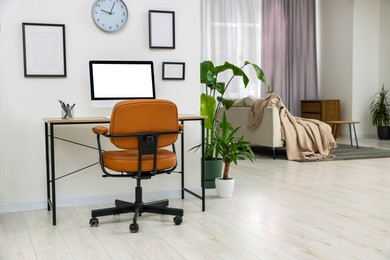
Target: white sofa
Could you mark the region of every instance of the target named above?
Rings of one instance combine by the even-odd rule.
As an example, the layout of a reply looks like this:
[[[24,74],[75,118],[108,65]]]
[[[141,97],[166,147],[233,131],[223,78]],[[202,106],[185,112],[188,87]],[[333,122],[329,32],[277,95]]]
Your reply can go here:
[[[250,145],[255,145],[269,147],[273,148],[273,155],[275,160],[275,148],[282,147],[284,146],[284,142],[282,138],[281,125],[280,121],[279,112],[276,107],[269,107],[265,109],[264,113],[263,118],[258,128],[251,130],[247,128],[249,112],[251,107],[250,106],[251,104],[247,102],[246,105],[242,106],[237,105],[233,107],[226,111],[227,119],[231,123],[233,127],[242,127],[237,132],[236,136],[243,136],[246,141],[250,142]],[[224,109],[221,109],[218,114],[218,117],[221,118],[223,114]]]

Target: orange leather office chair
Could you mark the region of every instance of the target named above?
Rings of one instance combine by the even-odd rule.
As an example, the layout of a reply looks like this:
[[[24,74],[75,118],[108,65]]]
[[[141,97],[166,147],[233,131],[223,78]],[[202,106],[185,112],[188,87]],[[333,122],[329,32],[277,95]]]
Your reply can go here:
[[[158,174],[170,173],[176,168],[177,160],[174,144],[177,139],[178,135],[182,133],[183,127],[178,121],[178,114],[176,105],[169,100],[135,100],[123,101],[116,104],[112,112],[110,125],[109,129],[103,126],[97,126],[93,128],[93,132],[97,134],[98,149],[101,168],[104,173],[103,177],[128,177],[136,179],[137,184],[135,190],[135,199],[134,203],[127,202],[119,200],[115,200],[115,207],[104,209],[91,210],[90,227],[97,226],[99,223],[97,217],[125,213],[134,212],[133,222],[130,225],[130,232],[137,232],[139,228],[137,223],[137,219],[143,212],[147,212],[170,215],[174,215],[174,222],[177,226],[182,223],[183,210],[181,209],[168,207],[168,200],[164,200],[148,203],[142,202],[142,193],[141,180],[145,179],[149,179]],[[121,150],[107,151],[103,151],[101,145],[100,136],[109,137],[113,145]],[[173,149],[166,149],[170,147],[171,145]]]

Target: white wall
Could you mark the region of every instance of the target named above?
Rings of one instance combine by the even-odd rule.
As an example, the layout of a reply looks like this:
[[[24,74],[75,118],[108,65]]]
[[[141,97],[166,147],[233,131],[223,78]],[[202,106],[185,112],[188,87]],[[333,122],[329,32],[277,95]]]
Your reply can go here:
[[[378,89],[384,84],[385,88],[390,89],[390,72],[389,74],[390,66],[390,30],[389,32],[390,24],[390,1],[386,0],[381,0],[380,3],[380,44],[379,51],[380,49],[379,62],[379,84]]]
[[[320,99],[340,99],[341,105],[341,118],[350,118],[351,114],[352,98],[351,94],[352,90],[352,50],[353,6],[352,1],[342,0],[318,0],[317,4],[318,12],[318,50],[319,84],[319,95]]]
[[[92,108],[90,101],[88,69],[88,59],[106,59],[151,60],[155,62],[156,91],[158,98],[170,99],[177,103],[180,113],[199,113],[200,5],[199,0],[138,0],[126,1],[129,11],[129,19],[125,27],[117,33],[110,34],[101,31],[94,24],[91,18],[91,10],[94,0],[83,1],[75,0],[62,1],[42,0],[0,0],[0,191],[0,211],[45,207],[45,183],[44,130],[43,117],[60,117],[59,99],[72,103],[76,103],[75,116],[101,116],[110,114],[110,110]],[[27,78],[23,77],[22,22],[53,23],[65,24],[68,77],[64,78]],[[81,173],[58,181],[57,191],[60,205],[71,205],[80,202],[101,202],[111,195],[133,193],[133,180],[102,179],[98,166]],[[148,10],[175,10],[176,26],[176,50],[148,49]],[[91,163],[97,160],[97,152],[57,142],[57,171],[64,173],[68,170],[74,170],[85,163]],[[186,63],[186,81],[161,81],[161,65],[162,61],[182,61]],[[146,183],[144,190],[152,194],[162,191],[168,193],[176,192],[179,188],[179,177],[160,176]],[[90,130],[91,126],[60,127],[57,134],[94,145],[96,140]],[[188,152],[186,163],[188,187],[199,185],[199,155]],[[199,123],[189,123],[186,128],[186,147],[190,147],[199,141]]]
[[[354,2],[353,37],[353,78],[352,101],[352,119],[358,120],[362,122],[357,129],[360,135],[372,135],[375,130],[371,124],[369,110],[370,99],[378,89],[379,84],[378,80],[379,74],[379,42],[380,36],[379,32],[380,26],[380,0],[360,0]]]
[[[390,9],[389,1],[383,0],[318,0],[319,40],[318,44],[319,62],[319,82],[321,99],[340,99],[341,105],[341,119],[351,119],[361,121],[361,124],[357,125],[357,135],[375,137],[375,129],[371,124],[369,113],[369,107],[370,99],[385,81],[390,82],[390,77],[387,72],[390,68],[390,64],[386,58],[389,57],[388,44],[390,40],[390,34],[388,30],[390,22],[388,16]],[[347,135],[347,127],[341,134]]]

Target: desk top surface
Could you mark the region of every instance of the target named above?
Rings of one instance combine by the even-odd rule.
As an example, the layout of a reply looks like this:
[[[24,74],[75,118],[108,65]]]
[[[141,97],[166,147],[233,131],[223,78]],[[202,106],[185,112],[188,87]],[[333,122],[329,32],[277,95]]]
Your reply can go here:
[[[61,118],[43,118],[42,120],[47,123],[58,124],[71,124],[92,123],[110,123],[111,118],[105,117],[76,117],[74,118],[69,118],[65,119]],[[199,120],[207,118],[207,116],[196,115],[192,114],[179,114],[178,117],[179,120]]]

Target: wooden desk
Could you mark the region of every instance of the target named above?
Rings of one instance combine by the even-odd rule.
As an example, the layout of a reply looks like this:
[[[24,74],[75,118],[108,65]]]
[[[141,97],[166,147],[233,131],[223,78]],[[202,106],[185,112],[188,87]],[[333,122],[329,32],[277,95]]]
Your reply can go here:
[[[47,204],[48,211],[52,211],[52,221],[53,225],[56,225],[56,186],[55,184],[56,180],[66,177],[98,164],[100,162],[97,162],[61,176],[56,177],[55,156],[55,139],[97,150],[97,148],[58,137],[55,136],[55,126],[64,125],[96,124],[110,124],[110,118],[100,117],[79,117],[77,118],[64,119],[60,118],[43,118],[45,126],[45,144],[46,166]],[[183,200],[185,192],[189,193],[202,200],[202,211],[205,211],[205,197],[204,174],[204,121],[206,117],[197,115],[187,114],[179,114],[179,120],[183,125],[187,121],[201,121],[201,173],[201,195],[198,194],[186,188],[184,184],[184,162],[185,164],[184,155],[184,132],[181,136],[181,168],[179,172],[181,175],[181,196]]]
[[[348,124],[349,128],[350,137],[351,145],[352,147],[353,145],[351,128],[351,124],[353,127],[354,133],[356,145],[357,148],[359,148],[358,146],[358,142],[356,133],[355,124],[361,123],[358,121],[345,120],[343,121],[328,121],[327,123],[331,125],[332,127],[332,132],[335,133],[339,132],[339,126],[343,124]],[[336,139],[336,136],[335,137]]]

